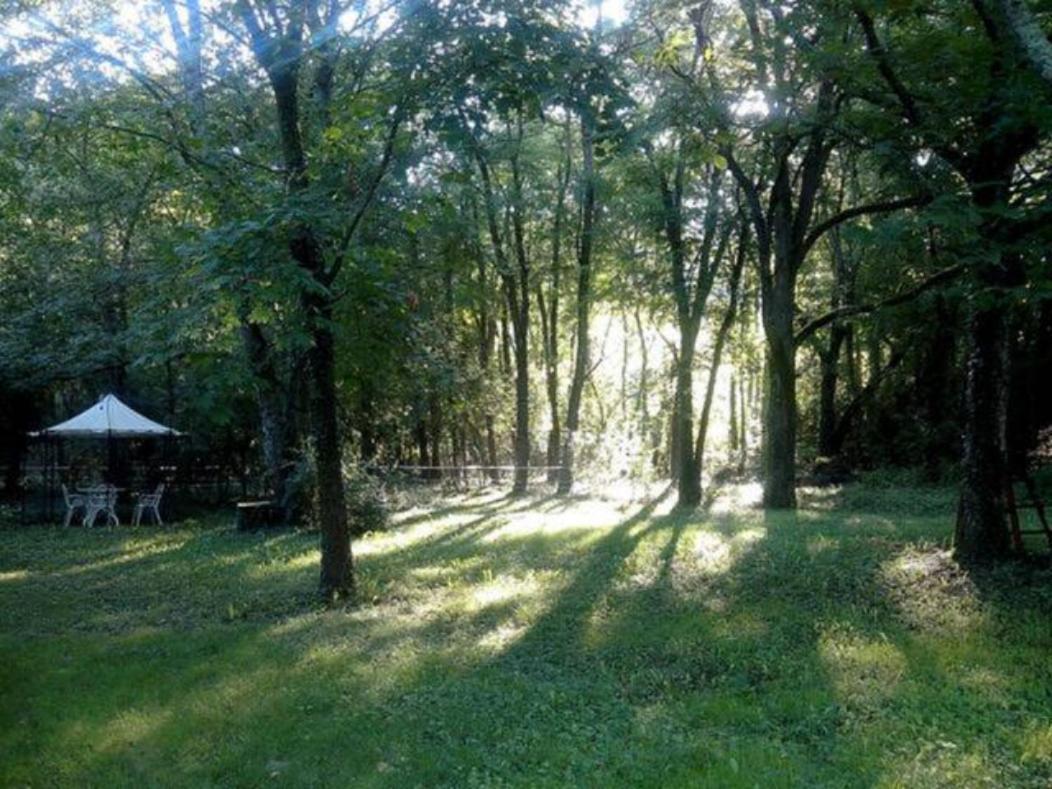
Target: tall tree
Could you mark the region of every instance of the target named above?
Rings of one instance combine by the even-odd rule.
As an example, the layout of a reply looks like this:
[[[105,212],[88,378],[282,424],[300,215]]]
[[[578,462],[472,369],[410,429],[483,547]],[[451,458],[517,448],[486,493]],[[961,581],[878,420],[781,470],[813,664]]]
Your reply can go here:
[[[963,479],[956,531],[956,554],[964,562],[974,564],[994,560],[1009,550],[1005,522],[1005,493],[1008,482],[1008,453],[1006,427],[1008,417],[1010,316],[1013,293],[1025,283],[1025,262],[1019,243],[1045,222],[1045,210],[1033,206],[1034,190],[1046,191],[1047,183],[1030,183],[1020,166],[1047,135],[1052,119],[1042,106],[1028,99],[1037,85],[1034,71],[1019,67],[1019,55],[1004,17],[986,13],[986,3],[974,3],[972,8],[954,7],[948,17],[933,9],[910,24],[890,23],[882,36],[870,6],[858,3],[853,10],[862,29],[869,58],[884,91],[868,97],[878,106],[896,114],[917,141],[962,179],[977,220],[973,227],[979,250],[969,263],[973,293],[969,317],[963,428]],[[897,48],[928,48],[934,44],[948,48],[955,79],[965,72],[973,89],[966,95],[943,96],[917,88],[914,68],[906,68]],[[982,29],[986,41],[979,49],[958,38],[964,25]],[[886,43],[891,34],[900,47]],[[926,71],[923,79],[930,84],[933,75]]]

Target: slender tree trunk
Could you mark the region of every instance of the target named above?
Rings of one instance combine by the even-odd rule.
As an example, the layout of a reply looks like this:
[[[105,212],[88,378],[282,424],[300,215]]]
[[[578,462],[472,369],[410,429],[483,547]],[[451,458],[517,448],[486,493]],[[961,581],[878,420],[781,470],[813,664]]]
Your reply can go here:
[[[639,428],[641,440],[648,434],[649,426],[649,356],[646,338],[643,328],[638,306],[634,310],[633,315],[640,347],[640,370],[635,408],[640,417],[640,424]]]
[[[429,472],[427,468],[431,465],[429,446],[429,437],[426,424],[421,414],[417,419],[416,425],[413,432],[417,450],[418,463],[422,468],[421,476],[427,478]]]
[[[955,363],[958,326],[952,311],[943,295],[935,295],[932,313],[935,322],[926,352],[918,357],[920,363],[915,376],[920,407],[924,416],[924,454],[923,463],[927,480],[934,482],[940,480],[943,462],[955,455],[957,404],[956,391],[951,385]]]
[[[484,418],[486,434],[486,462],[490,467],[490,477],[492,481],[499,481],[499,472],[496,468],[498,461],[496,434],[494,422],[494,418],[492,414],[486,414]]]
[[[836,411],[837,390],[839,378],[839,362],[845,335],[844,328],[837,323],[830,328],[828,346],[820,351],[819,428],[818,447],[819,456],[830,458],[835,456],[833,436],[836,429],[837,416]]]
[[[565,495],[571,491],[574,481],[575,445],[580,416],[580,408],[590,360],[590,343],[589,338],[592,277],[592,255],[595,217],[596,213],[595,170],[592,128],[587,117],[582,117],[581,125],[582,145],[582,181],[581,228],[577,259],[576,328],[576,342],[574,366],[567,406],[567,417],[558,486],[558,494]]]
[[[434,468],[430,476],[434,479],[440,479],[444,476],[442,466],[442,437],[444,433],[442,405],[439,398],[433,394],[430,399],[428,425],[430,435],[431,457],[431,464]]]
[[[731,374],[729,381],[728,396],[729,402],[728,448],[730,456],[734,458],[737,454],[739,447],[739,426],[737,396],[737,390],[738,384],[735,376]]]
[[[744,474],[748,456],[748,401],[746,395],[745,381],[744,378],[739,378],[739,395],[740,413],[739,428],[740,432],[738,460],[738,475]]]
[[[719,326],[713,347],[713,354],[693,453],[697,476],[697,488],[700,496],[703,489],[701,477],[704,467],[706,444],[716,384],[725,346],[737,315],[738,295],[741,276],[745,260],[745,234],[739,241],[735,262],[730,275],[730,296],[726,312]],[[731,380],[731,390],[733,394],[733,379]],[[733,395],[731,407],[733,414]]]
[[[561,447],[561,423],[558,393],[558,331],[556,326],[558,318],[556,310],[558,302],[556,291],[558,285],[557,281],[553,281],[550,302],[545,298],[543,288],[539,286],[536,295],[541,324],[542,348],[544,353],[545,383],[551,425],[549,430],[546,451],[546,463],[549,467],[547,474],[548,482],[556,482],[558,474],[555,468],[558,464]],[[553,273],[553,280],[557,279]]]
[[[547,315],[542,293],[538,300],[542,318],[542,330],[545,352],[546,380],[551,422],[546,453],[546,460],[548,467],[547,478],[550,483],[556,483],[559,477],[558,468],[563,439],[559,403],[559,326],[562,277],[562,244],[565,225],[566,199],[572,173],[571,142],[572,133],[571,118],[567,116],[565,127],[564,155],[557,172],[557,195],[552,233],[551,284]]]
[[[674,446],[678,456],[676,463],[677,493],[677,506],[683,508],[694,508],[701,502],[700,466],[694,453],[693,408],[693,359],[699,325],[694,320],[680,327],[681,341],[676,370],[673,418]]]
[[[520,313],[515,324],[514,350],[515,372],[515,411],[514,462],[515,468],[512,494],[517,495],[523,494],[527,491],[530,459],[529,410],[529,386],[528,331],[527,318]]]
[[[363,463],[369,464],[376,460],[377,452],[377,436],[375,423],[376,419],[375,406],[375,398],[372,381],[365,379],[362,383],[359,406],[359,430],[361,438],[360,455]]]
[[[287,485],[292,463],[291,455],[292,437],[288,406],[292,394],[281,384],[271,345],[259,325],[243,319],[240,330],[243,346],[255,380],[256,398],[259,414],[261,447],[265,470],[264,487],[268,495],[284,509],[287,524],[294,517],[296,509],[287,489]]]

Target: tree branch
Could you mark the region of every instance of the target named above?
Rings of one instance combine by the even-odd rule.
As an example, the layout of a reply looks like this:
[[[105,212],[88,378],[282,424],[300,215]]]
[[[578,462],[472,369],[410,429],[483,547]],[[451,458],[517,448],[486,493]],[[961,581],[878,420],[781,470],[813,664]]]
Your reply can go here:
[[[826,232],[851,219],[861,216],[879,213],[886,213],[904,208],[917,207],[929,204],[933,199],[931,195],[916,195],[911,197],[865,204],[842,210],[815,226],[805,238],[803,244],[803,252],[804,256],[815,245]]]
[[[389,168],[393,153],[396,137],[405,116],[401,104],[396,110],[390,126],[379,165],[348,225],[340,239],[334,264],[325,277],[326,282],[330,284],[334,282],[345,262],[347,250],[362,219],[372,203],[380,184]]]
[[[857,305],[848,305],[836,308],[808,322],[794,335],[794,342],[798,345],[813,335],[820,329],[833,322],[846,317],[874,312],[911,301],[930,289],[955,279],[965,271],[965,264],[959,264],[942,270],[926,278],[912,288],[877,302]]]

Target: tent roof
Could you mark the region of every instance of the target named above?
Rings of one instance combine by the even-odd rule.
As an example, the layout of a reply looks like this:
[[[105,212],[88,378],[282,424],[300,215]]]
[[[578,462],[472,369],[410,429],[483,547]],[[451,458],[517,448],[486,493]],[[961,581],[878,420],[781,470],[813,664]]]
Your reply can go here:
[[[106,394],[97,403],[81,413],[65,421],[40,431],[34,435],[49,436],[80,437],[122,437],[126,438],[143,437],[169,436],[181,435],[178,431],[153,421],[133,410],[111,394]]]

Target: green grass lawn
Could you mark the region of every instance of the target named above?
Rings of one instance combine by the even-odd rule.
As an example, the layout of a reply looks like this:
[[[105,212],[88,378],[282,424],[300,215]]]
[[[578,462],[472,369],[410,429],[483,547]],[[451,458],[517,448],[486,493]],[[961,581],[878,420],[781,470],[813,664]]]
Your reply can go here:
[[[954,503],[946,491],[859,487],[809,493],[797,515],[766,515],[741,503],[744,489],[732,489],[704,515],[670,515],[666,502],[477,498],[449,499],[401,514],[392,530],[356,542],[363,601],[356,609],[325,611],[315,605],[317,535],[297,533],[242,535],[223,520],[164,528],[112,529],[0,528],[0,786],[615,786],[1049,786],[1052,781],[1052,573],[1019,565],[969,580],[945,551]]]

